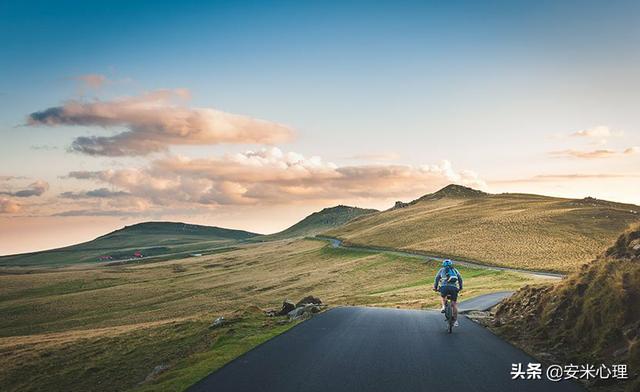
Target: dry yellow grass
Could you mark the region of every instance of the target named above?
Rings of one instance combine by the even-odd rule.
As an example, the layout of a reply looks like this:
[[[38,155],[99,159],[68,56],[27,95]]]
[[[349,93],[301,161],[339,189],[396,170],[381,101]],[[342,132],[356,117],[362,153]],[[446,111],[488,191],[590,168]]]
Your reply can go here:
[[[48,390],[124,390],[138,387],[144,389],[180,390],[230,359],[272,335],[286,329],[255,311],[245,312],[250,306],[277,307],[285,297],[295,300],[309,294],[317,295],[330,305],[361,305],[396,306],[420,308],[434,306],[438,298],[429,290],[438,264],[405,257],[329,248],[324,242],[299,240],[249,245],[231,252],[174,261],[114,267],[79,266],[52,270],[34,270],[30,273],[11,274],[5,269],[0,277],[0,357],[0,380],[5,390],[35,390],[46,386]],[[465,277],[466,297],[487,292],[520,287],[536,281],[529,276],[495,271],[461,268]],[[168,363],[172,368],[157,380],[163,384],[139,385],[154,366]],[[206,326],[218,315],[241,320],[227,329],[210,331]]]
[[[568,272],[572,271],[601,252],[623,231],[632,223],[640,219],[640,207],[591,199],[577,200],[518,194],[503,194],[467,198],[461,197],[426,198],[407,207],[362,217],[342,227],[329,231],[327,235],[343,239],[346,244],[383,247],[424,252],[430,254],[463,258],[501,266],[527,269]]]

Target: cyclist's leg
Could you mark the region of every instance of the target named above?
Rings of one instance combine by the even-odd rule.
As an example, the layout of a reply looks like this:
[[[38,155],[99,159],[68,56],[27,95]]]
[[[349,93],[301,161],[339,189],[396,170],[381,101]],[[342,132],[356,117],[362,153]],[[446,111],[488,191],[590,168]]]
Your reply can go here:
[[[445,291],[443,290],[444,286],[441,286],[439,290],[440,299],[441,303],[441,309],[444,309],[445,305],[445,301],[446,295]]]
[[[451,300],[453,313],[454,320],[457,320],[458,310],[457,306],[458,292],[459,291],[457,288],[453,288],[451,291],[451,295],[452,301]]]

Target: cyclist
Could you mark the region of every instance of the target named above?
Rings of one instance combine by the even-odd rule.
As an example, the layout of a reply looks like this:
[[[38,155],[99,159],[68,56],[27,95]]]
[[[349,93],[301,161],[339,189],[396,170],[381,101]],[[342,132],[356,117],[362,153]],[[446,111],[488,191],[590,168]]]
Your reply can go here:
[[[457,301],[458,293],[463,289],[463,282],[462,277],[458,271],[458,270],[453,267],[453,261],[447,259],[442,262],[442,267],[435,276],[434,285],[434,291],[439,291],[441,298],[441,313],[445,313],[445,297],[450,296],[452,305],[453,315],[455,321],[454,326],[456,327],[459,325],[457,319]]]

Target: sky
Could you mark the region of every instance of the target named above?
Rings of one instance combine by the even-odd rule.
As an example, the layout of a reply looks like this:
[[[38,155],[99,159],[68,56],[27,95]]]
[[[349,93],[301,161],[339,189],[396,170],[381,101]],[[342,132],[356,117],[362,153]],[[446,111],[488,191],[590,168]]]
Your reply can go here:
[[[386,209],[397,200],[409,201],[453,182],[494,193],[521,192],[580,198],[588,196],[640,205],[640,3],[633,1],[418,1],[226,2],[186,1],[151,1],[72,2],[66,1],[0,1],[0,255],[52,248],[85,241],[128,224],[151,220],[181,221],[269,233],[284,229],[313,211],[339,204]]]

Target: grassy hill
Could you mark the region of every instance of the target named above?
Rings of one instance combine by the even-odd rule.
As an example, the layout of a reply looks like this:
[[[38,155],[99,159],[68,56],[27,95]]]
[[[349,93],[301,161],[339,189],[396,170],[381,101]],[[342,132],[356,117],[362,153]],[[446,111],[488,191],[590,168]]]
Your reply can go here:
[[[153,263],[113,265],[95,264],[73,265],[54,269],[0,268],[0,383],[2,391],[180,391],[244,352],[296,323],[281,324],[279,318],[266,317],[260,309],[279,307],[286,297],[295,301],[309,294],[317,296],[330,306],[355,305],[419,308],[434,308],[439,300],[430,290],[440,263],[395,255],[333,248],[323,241],[302,240],[261,243],[244,243],[227,252]],[[515,273],[460,267],[465,279],[464,298],[498,290],[515,290],[527,284],[541,283],[542,279]],[[210,323],[219,316],[224,316],[229,324],[211,330]],[[169,368],[156,378],[146,378],[159,365]]]
[[[344,240],[346,244],[395,248],[424,252],[430,254],[470,259],[491,264],[529,269],[569,272],[578,269],[580,265],[603,251],[617,236],[640,218],[640,206],[599,200],[591,198],[579,199],[558,198],[527,194],[489,194],[458,185],[449,185],[439,191],[408,203],[397,203],[395,208],[366,216],[324,233]]]
[[[626,386],[628,391],[640,391],[640,381],[636,376],[640,367],[640,228],[621,235],[616,243],[598,258],[556,285],[526,286],[497,308],[495,330],[530,351],[551,353],[559,360],[566,363],[615,364],[628,364],[631,379],[635,373],[636,379]]]
[[[0,257],[0,266],[56,265],[74,263],[99,261],[102,256],[105,261],[113,261],[129,259],[133,257],[135,252],[139,252],[145,257],[201,251],[229,245],[258,236],[258,234],[237,230],[173,222],[145,222],[122,228],[87,242],[67,247],[45,251]]]
[[[370,214],[375,213],[380,211],[373,209],[364,209],[350,206],[338,205],[338,206],[327,208],[312,214],[290,227],[278,233],[260,237],[259,240],[268,240],[312,236],[331,229],[341,226],[354,219],[360,217]]]

